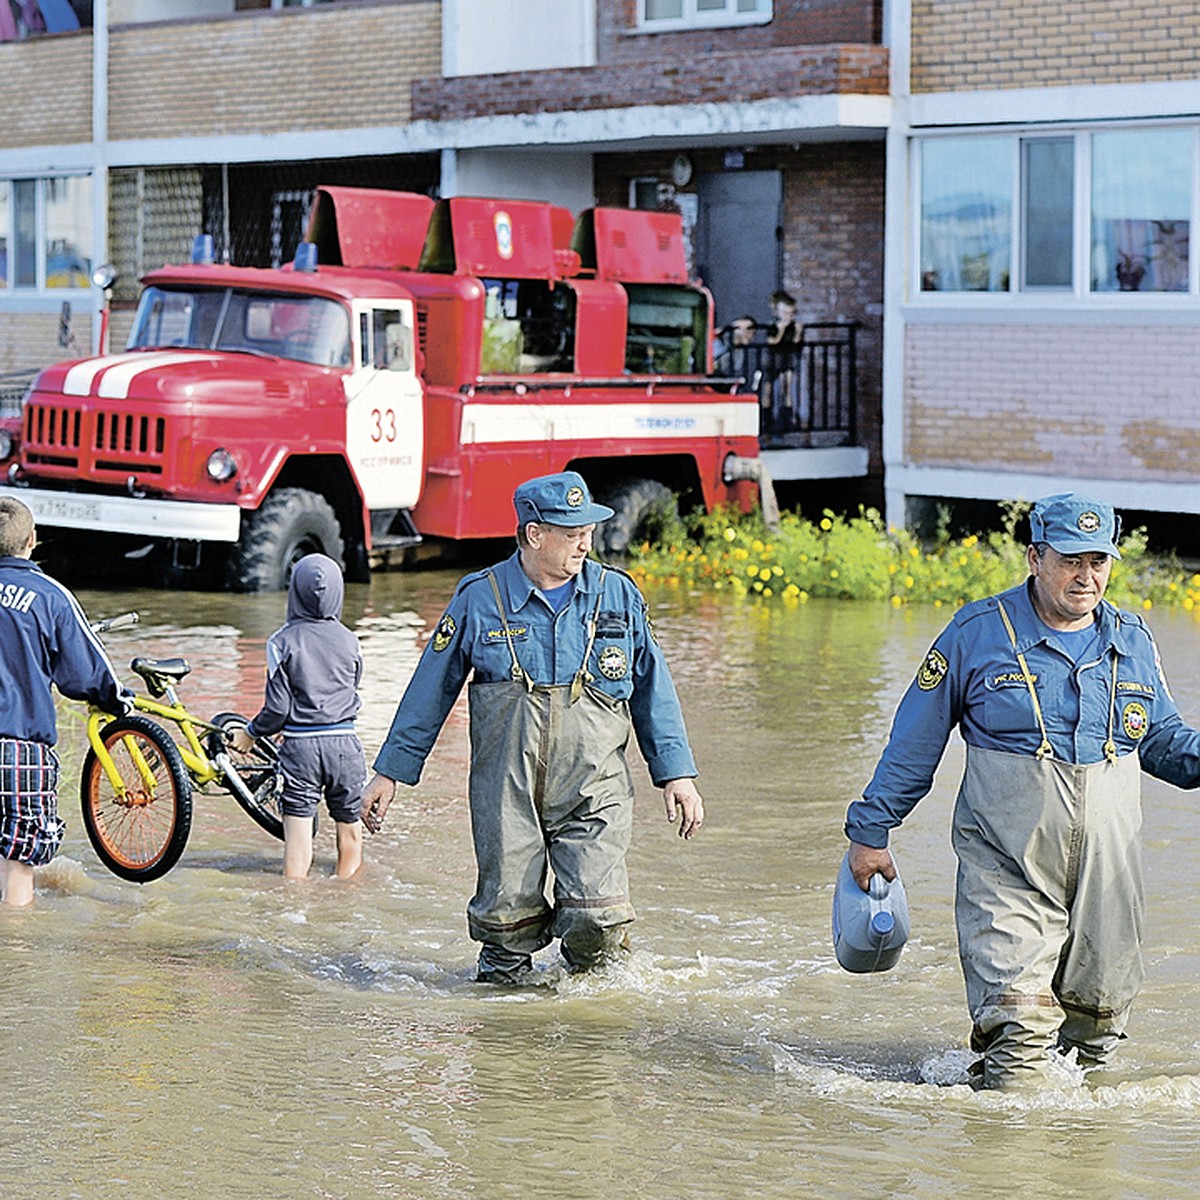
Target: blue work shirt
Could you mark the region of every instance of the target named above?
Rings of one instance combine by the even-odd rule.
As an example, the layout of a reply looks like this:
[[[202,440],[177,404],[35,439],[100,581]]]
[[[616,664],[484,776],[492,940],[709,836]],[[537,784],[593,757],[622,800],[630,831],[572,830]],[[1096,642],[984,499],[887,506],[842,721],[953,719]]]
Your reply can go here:
[[[522,568],[518,552],[492,569],[502,596],[517,658],[536,684],[570,685],[581,667],[593,613],[597,614],[596,632],[587,665],[591,685],[616,700],[628,702],[633,729],[655,785],[697,774],[676,690],[649,621],[645,599],[633,581],[621,571],[586,559],[569,602],[556,614]],[[426,647],[398,707],[388,735],[374,763],[375,771],[390,779],[414,785],[443,724],[470,673],[479,682],[509,681],[514,677],[512,656],[487,570],[464,577]]]
[[[1180,787],[1195,787],[1200,781],[1200,733],[1183,722],[1168,689],[1152,635],[1141,618],[1102,600],[1096,611],[1097,639],[1076,665],[1061,639],[1036,615],[1027,583],[963,607],[934,643],[897,708],[887,745],[861,800],[850,804],[844,831],[852,841],[878,849],[930,788],[951,731],[956,726],[969,746],[1034,756],[1043,740],[1028,686],[1015,652],[1024,653],[1055,759],[1083,765],[1102,761],[1110,728],[1118,756],[1138,752],[1143,771]],[[1002,600],[1016,635],[1015,649],[997,608]],[[1113,658],[1116,662],[1115,705],[1113,686]]]

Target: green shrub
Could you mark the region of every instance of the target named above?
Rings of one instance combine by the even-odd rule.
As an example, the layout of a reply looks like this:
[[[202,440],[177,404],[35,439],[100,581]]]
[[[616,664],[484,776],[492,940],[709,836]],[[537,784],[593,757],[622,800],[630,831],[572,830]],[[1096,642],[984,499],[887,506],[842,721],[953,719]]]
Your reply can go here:
[[[951,538],[942,519],[935,537],[924,545],[911,532],[886,525],[877,511],[861,507],[857,516],[847,517],[828,510],[815,522],[793,513],[785,513],[777,530],[767,531],[758,510],[746,516],[724,507],[706,515],[699,513],[666,529],[659,542],[633,548],[630,569],[641,581],[724,591],[799,604],[812,597],[887,600],[892,604],[923,603],[954,607],[1012,586],[1026,576],[1026,541],[1021,538],[1028,504],[1004,504],[1004,528],[1000,532]],[[1125,608],[1179,607],[1200,612],[1200,575],[1189,575],[1173,557],[1150,556],[1144,529],[1127,534],[1121,544],[1123,558],[1115,564],[1106,598]]]

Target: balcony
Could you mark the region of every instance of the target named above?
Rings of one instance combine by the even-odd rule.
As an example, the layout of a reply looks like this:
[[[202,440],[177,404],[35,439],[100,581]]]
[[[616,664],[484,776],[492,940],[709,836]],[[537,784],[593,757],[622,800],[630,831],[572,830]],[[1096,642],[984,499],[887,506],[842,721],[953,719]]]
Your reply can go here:
[[[856,323],[805,324],[799,345],[767,346],[763,329],[755,331],[752,342],[721,349],[714,357],[714,374],[726,377],[740,377],[758,394],[760,403],[760,441],[764,449],[819,448],[856,445],[857,437]]]

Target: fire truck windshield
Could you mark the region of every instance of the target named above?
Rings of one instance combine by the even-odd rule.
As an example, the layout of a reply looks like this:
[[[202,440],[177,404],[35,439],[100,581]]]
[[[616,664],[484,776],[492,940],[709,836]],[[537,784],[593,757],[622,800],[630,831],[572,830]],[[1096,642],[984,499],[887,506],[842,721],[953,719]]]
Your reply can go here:
[[[190,289],[152,286],[143,291],[127,349],[191,348],[267,355],[331,367],[349,367],[351,360],[350,327],[348,311],[335,301],[320,297],[254,292],[230,288]]]

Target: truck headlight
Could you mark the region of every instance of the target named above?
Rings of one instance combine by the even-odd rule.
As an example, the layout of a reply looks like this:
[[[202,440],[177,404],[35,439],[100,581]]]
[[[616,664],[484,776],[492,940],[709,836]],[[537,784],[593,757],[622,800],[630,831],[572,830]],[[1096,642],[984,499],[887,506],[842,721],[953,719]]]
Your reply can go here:
[[[0,429],[0,460],[6,459],[12,455],[14,446],[13,438],[9,430],[4,429]]]
[[[213,481],[221,483],[230,481],[237,473],[237,464],[233,454],[222,448],[218,448],[209,455],[206,464],[206,472]]]

